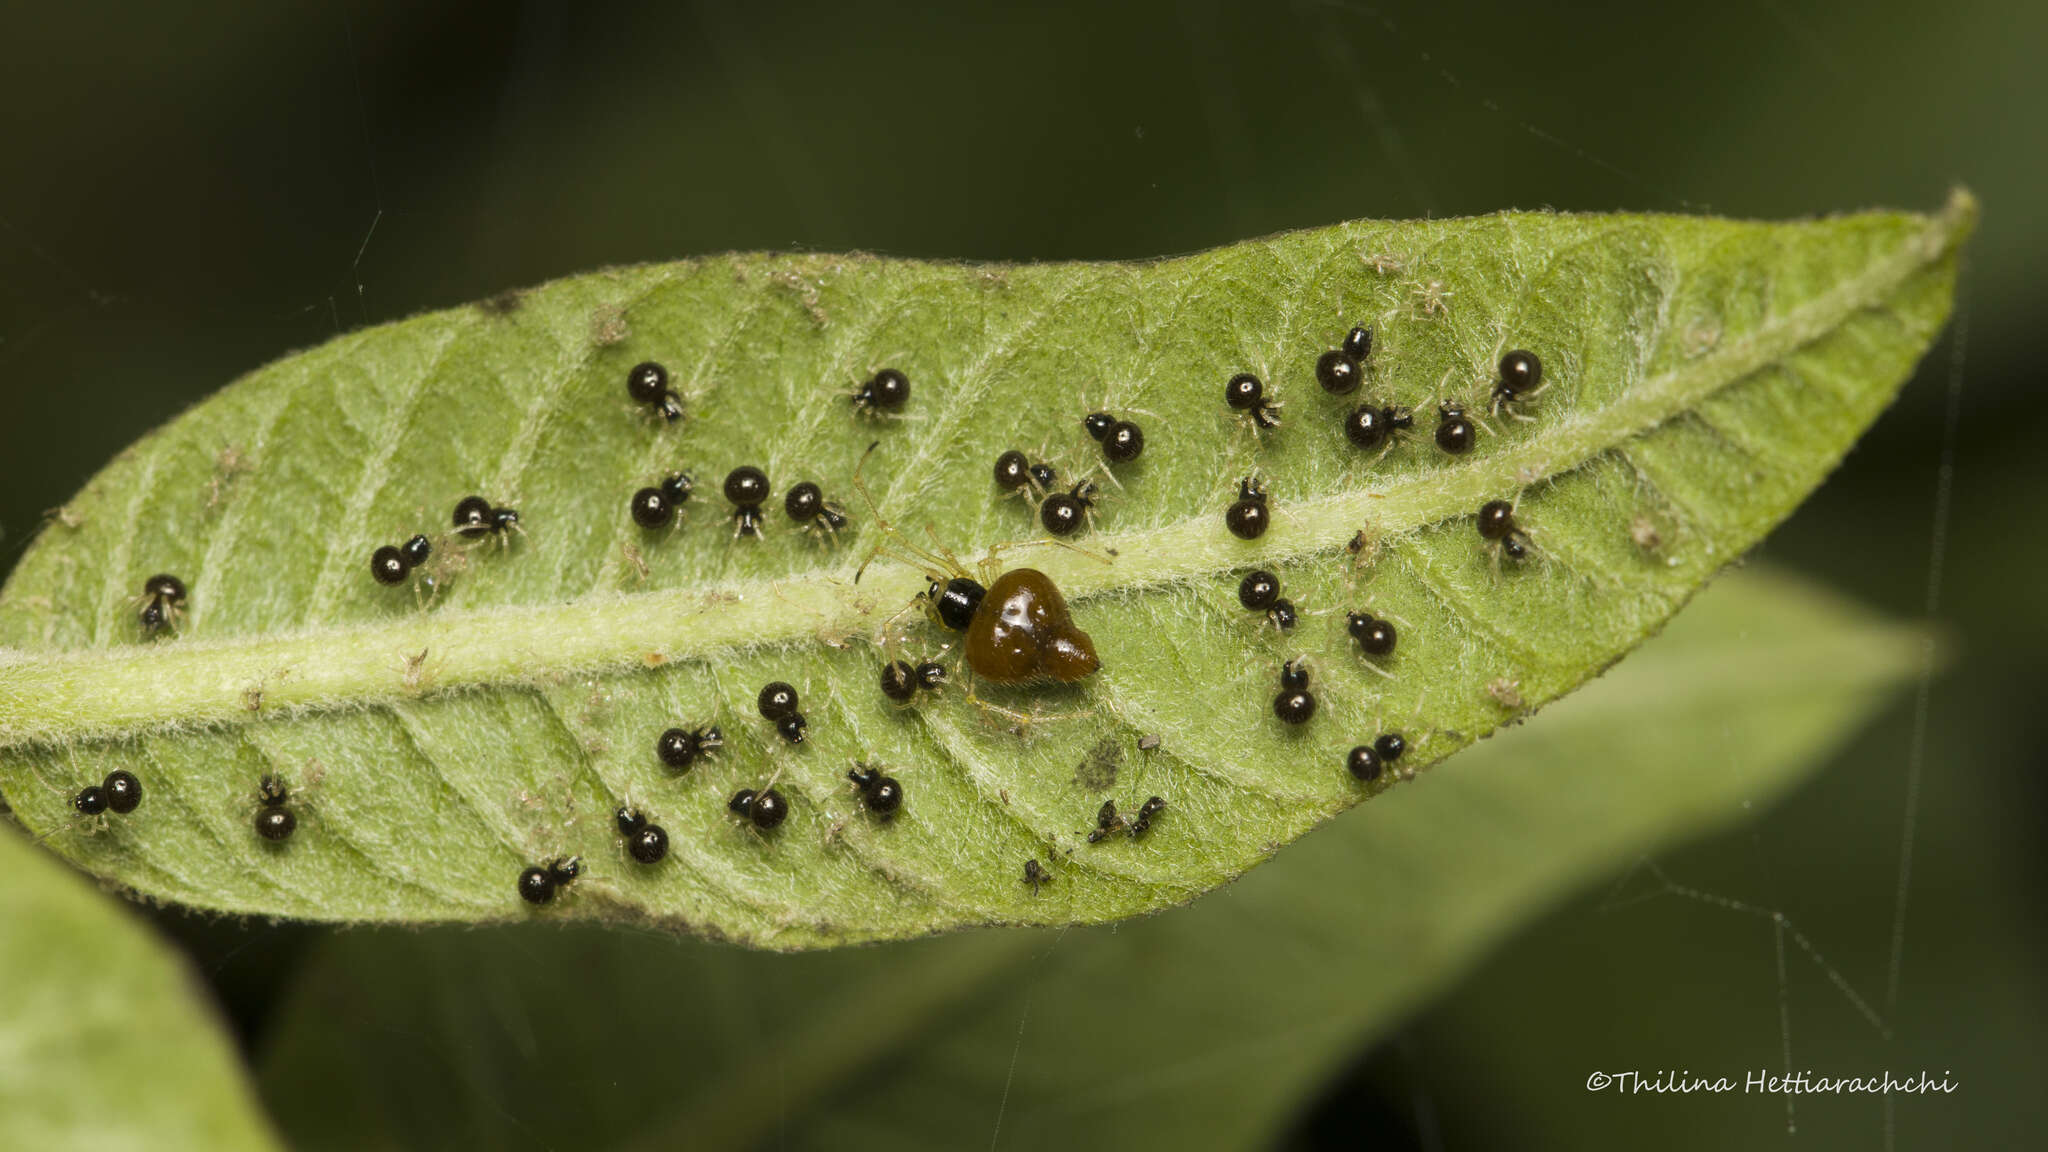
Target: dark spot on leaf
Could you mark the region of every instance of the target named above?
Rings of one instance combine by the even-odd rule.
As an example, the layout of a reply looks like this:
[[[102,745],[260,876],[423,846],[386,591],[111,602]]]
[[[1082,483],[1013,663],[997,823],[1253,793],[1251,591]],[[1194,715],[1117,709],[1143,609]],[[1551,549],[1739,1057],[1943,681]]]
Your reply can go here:
[[[509,290],[479,301],[477,307],[488,315],[503,317],[517,312],[524,304],[525,292],[521,290]]]
[[[1105,791],[1115,786],[1124,751],[1121,744],[1112,738],[1105,737],[1092,746],[1076,767],[1074,781],[1079,787],[1089,791]]]

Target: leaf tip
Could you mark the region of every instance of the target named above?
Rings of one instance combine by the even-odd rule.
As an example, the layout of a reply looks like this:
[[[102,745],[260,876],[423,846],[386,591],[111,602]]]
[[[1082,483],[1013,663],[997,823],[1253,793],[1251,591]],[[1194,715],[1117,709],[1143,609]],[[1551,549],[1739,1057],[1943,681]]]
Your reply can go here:
[[[1942,212],[1944,222],[1959,242],[1964,239],[1973,231],[1980,212],[1980,203],[1969,189],[1961,185],[1955,185],[1950,191]]]

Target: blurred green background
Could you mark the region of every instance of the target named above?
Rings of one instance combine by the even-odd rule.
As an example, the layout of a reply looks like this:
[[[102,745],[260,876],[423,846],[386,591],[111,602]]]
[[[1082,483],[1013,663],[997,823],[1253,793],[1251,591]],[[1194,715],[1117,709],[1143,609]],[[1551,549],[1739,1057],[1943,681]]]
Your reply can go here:
[[[1955,324],[1898,404],[1764,552],[1902,619],[1934,615],[1953,643],[1946,674],[1904,699],[1812,783],[1741,830],[1657,859],[1673,882],[1765,910],[1760,916],[1665,892],[1647,872],[1560,908],[1328,1086],[1286,1139],[1294,1147],[1701,1147],[1795,1139],[1804,1147],[2006,1147],[2040,1142],[2048,1068],[2048,918],[2042,911],[2045,715],[2036,703],[2048,602],[2029,592],[2044,559],[2039,267],[2044,263],[2048,6],[1980,2],[1721,5],[1360,4],[650,5],[382,3],[11,4],[0,19],[5,165],[0,196],[0,553],[10,565],[42,519],[119,448],[248,368],[345,330],[599,266],[734,249],[820,249],[1004,260],[1148,257],[1355,217],[1453,216],[1513,207],[1792,216],[1877,205],[1932,209],[1960,182],[1984,202]],[[1802,1099],[1794,1137],[1776,1101],[1587,1094],[1592,1068],[1728,1070],[1782,1065],[1788,1020],[1795,1065],[1837,1075],[1888,1068],[1952,1074],[1959,1093],[1885,1109],[1870,1100]],[[314,929],[214,922],[159,910],[152,915],[187,946],[252,1052]],[[1893,991],[1894,900],[1906,827],[1914,829],[1910,895]],[[1771,912],[1782,912],[1825,959],[1825,968],[1789,944],[1780,976]],[[1837,984],[1854,988],[1892,1027],[1887,1040]]]

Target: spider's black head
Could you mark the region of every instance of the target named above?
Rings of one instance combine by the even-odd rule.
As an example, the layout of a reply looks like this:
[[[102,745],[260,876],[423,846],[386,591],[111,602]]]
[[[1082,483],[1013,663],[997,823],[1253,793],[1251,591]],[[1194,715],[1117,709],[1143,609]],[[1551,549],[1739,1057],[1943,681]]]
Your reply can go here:
[[[935,605],[937,614],[944,625],[952,630],[965,632],[985,594],[984,586],[970,578],[956,577],[947,581],[942,588],[935,580],[928,592]]]

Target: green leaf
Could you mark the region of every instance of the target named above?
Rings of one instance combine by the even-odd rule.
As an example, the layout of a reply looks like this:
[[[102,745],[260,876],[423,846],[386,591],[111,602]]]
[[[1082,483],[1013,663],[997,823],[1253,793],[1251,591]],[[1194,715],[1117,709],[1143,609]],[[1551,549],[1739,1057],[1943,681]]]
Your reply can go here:
[[[179,955],[134,918],[12,830],[0,829],[0,1147],[55,1152],[71,1149],[194,1149],[217,1152],[276,1147],[266,1121],[257,1109],[235,1052],[207,1006],[195,994],[194,979]]]
[[[1626,665],[1545,716],[1292,849],[1279,861],[1194,907],[1108,929],[973,934],[819,955],[771,956],[650,936],[583,931],[508,939],[491,933],[352,933],[323,943],[287,1000],[261,1072],[267,1098],[299,1147],[441,1147],[457,1143],[498,1147],[976,1147],[989,1144],[999,1116],[1002,1147],[1257,1147],[1359,1044],[1458,979],[1496,943],[1565,894],[1636,855],[1744,818],[1812,771],[1918,666],[1923,639],[1798,581],[1758,571],[1724,580]]]
[[[1645,636],[1809,492],[1889,399],[1944,319],[1974,205],[1960,192],[1942,215],[1878,213],[1799,223],[1513,214],[1464,221],[1343,224],[1146,265],[978,267],[839,256],[739,256],[605,272],[344,337],[255,373],[124,453],[72,500],[19,565],[0,602],[0,786],[39,831],[68,818],[63,794],[123,762],[149,781],[151,802],[104,837],[54,836],[52,846],[87,869],[153,894],[214,909],[338,920],[645,919],[783,949],[908,936],[969,924],[1101,922],[1190,900],[1370,794],[1342,766],[1352,744],[1398,727],[1422,768],[1579,684]],[[862,452],[880,513],[969,557],[1036,532],[1029,511],[989,482],[999,451],[1044,444],[1070,475],[1092,458],[1079,418],[1102,404],[1135,412],[1152,437],[1074,550],[1009,551],[1057,578],[1103,657],[1101,673],[1066,688],[954,687],[903,710],[878,693],[885,627],[925,584],[922,572],[888,557],[858,572],[883,534],[851,484]],[[1319,394],[1311,365],[1355,321],[1378,332],[1366,397],[1419,407],[1447,395],[1481,407],[1501,348],[1530,347],[1549,365],[1531,420],[1499,419],[1468,456],[1446,457],[1424,426],[1382,458],[1350,447],[1337,425],[1353,401]],[[505,546],[441,540],[438,596],[377,585],[366,570],[372,548],[442,524],[470,492],[518,505],[528,534]],[[854,517],[836,546],[789,527],[775,508],[767,539],[734,539],[715,480],[751,462],[778,482],[817,479]],[[705,480],[680,530],[648,533],[628,517],[628,494],[680,466]],[[1269,565],[1311,617],[1284,637],[1236,605],[1239,575]],[[1502,571],[1472,527],[1482,502],[1516,496],[1537,556]],[[175,638],[145,641],[130,598],[156,570],[183,575],[191,594]],[[259,844],[249,828],[259,776],[285,776],[303,816],[288,846]],[[1225,378],[1259,372],[1287,405],[1283,427],[1262,438],[1221,403]],[[668,364],[690,417],[668,426],[626,398],[626,369],[645,358]],[[679,779],[652,752],[664,727],[713,723],[726,731],[723,753]],[[886,363],[906,370],[916,391],[902,419],[868,419],[847,402],[853,384]],[[752,713],[756,689],[774,679],[801,688],[812,738],[791,749]],[[877,762],[903,782],[909,802],[888,824],[862,813],[844,779],[854,760]],[[609,816],[623,800],[667,827],[671,859],[650,868],[626,860]],[[1290,730],[1269,709],[1283,659],[1311,657],[1321,713]],[[538,912],[514,895],[519,869],[561,853],[584,857],[586,876]],[[1349,607],[1396,618],[1404,637],[1383,678],[1361,659],[1342,627]],[[1241,477],[1268,478],[1276,524],[1258,541],[1237,540],[1221,523]],[[1151,794],[1170,805],[1146,839],[1083,840],[1106,796],[1130,809]],[[767,836],[736,825],[724,799],[775,780],[794,815]],[[897,623],[914,657],[956,637],[910,614]],[[1039,895],[1019,879],[1027,858],[1052,864],[1059,882]],[[1044,717],[1021,736],[993,707]]]

